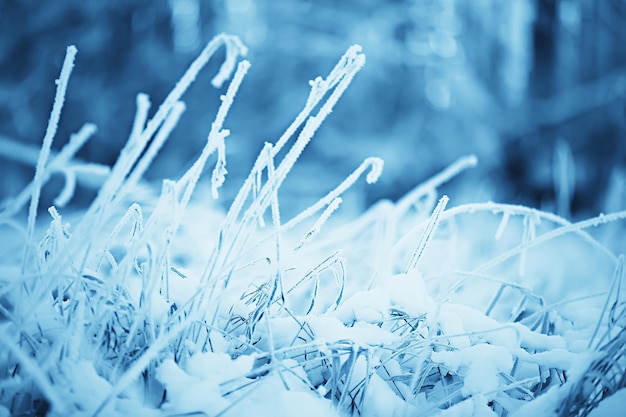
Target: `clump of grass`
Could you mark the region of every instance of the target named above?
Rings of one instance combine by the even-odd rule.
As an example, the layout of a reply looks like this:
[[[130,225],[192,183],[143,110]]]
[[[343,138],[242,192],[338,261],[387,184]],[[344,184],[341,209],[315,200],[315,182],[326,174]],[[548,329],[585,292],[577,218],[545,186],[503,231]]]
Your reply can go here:
[[[582,414],[622,386],[623,334],[621,311],[623,257],[616,257],[584,230],[626,217],[625,211],[576,223],[530,208],[491,203],[447,207],[449,197],[438,198],[437,187],[477,162],[473,156],[462,158],[396,203],[382,202],[353,221],[329,229],[328,219],[341,208],[342,194],[363,176],[368,183],[375,183],[384,166],[379,158],[368,158],[341,183],[293,219],[282,219],[278,191],[300,155],[366,61],[358,45],[350,48],[326,77],[310,81],[311,91],[302,110],[275,143],[264,146],[227,213],[220,214],[213,204],[198,197],[203,187],[202,176],[211,157],[216,160],[208,186],[216,199],[227,176],[225,120],[250,64],[242,59],[247,50],[236,37],[221,34],[206,46],[151,118],[149,97],[139,93],[135,120],[128,142],[111,169],[74,160],[75,153],[96,131],[87,124],[57,156],[50,151],[76,51],[70,47],[59,79],[57,95],[31,186],[14,200],[6,202],[1,221],[23,244],[22,256],[6,253],[0,269],[0,411],[14,415],[242,415],[252,407],[289,407],[290,400],[277,405],[267,400],[269,394],[304,395],[319,414],[366,415],[465,415],[482,411],[502,416],[523,411],[552,388],[572,387],[563,409]],[[143,175],[184,112],[183,94],[220,46],[226,47],[226,59],[212,83],[217,87],[230,80],[200,155],[178,180],[165,179],[152,204],[141,204],[135,197]],[[597,294],[572,294],[572,300],[553,299],[559,276],[545,286],[539,270],[572,261],[566,254],[547,259],[537,246],[580,251],[579,243],[585,244],[582,254],[618,270],[603,310]],[[84,174],[102,181],[96,198],[86,210],[75,216],[74,225],[66,224],[60,209],[72,198],[76,177]],[[40,238],[36,225],[41,188],[54,172],[65,172],[66,187],[49,211],[49,226]],[[583,350],[577,347],[583,339],[601,354],[586,377],[568,378]],[[573,316],[566,308],[582,304],[599,315],[596,321]],[[199,246],[193,243],[194,228],[214,226]],[[20,225],[18,213],[29,202],[26,228]],[[221,226],[207,224],[220,216]],[[594,395],[586,396],[591,383]],[[196,208],[201,216],[188,214]]]
[[[565,416],[587,416],[603,400],[626,386],[626,375],[624,371],[626,364],[626,332],[622,329],[619,334],[612,339],[605,345],[601,347],[599,357],[594,360],[563,402],[560,415]]]

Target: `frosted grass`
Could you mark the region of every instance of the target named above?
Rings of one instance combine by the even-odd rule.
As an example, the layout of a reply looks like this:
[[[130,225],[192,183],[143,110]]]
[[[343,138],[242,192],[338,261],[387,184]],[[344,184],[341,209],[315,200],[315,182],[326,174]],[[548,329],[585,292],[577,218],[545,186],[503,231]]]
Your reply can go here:
[[[33,183],[32,191],[28,213],[28,221],[25,250],[23,258],[22,269],[24,272],[28,259],[30,243],[33,236],[39,201],[41,190],[44,180],[45,174],[44,170],[49,158],[52,144],[57,129],[65,99],[66,90],[73,67],[77,50],[75,46],[68,46],[59,79],[56,79],[57,89],[53,106],[41,149],[35,170],[35,176]]]
[[[24,257],[17,259],[8,253],[0,265],[0,414],[57,416],[292,415],[299,414],[353,416],[464,415],[530,416],[540,409],[548,415],[589,412],[625,383],[618,377],[624,354],[624,257],[612,252],[586,229],[607,226],[626,217],[622,211],[572,223],[560,216],[525,207],[493,203],[477,203],[448,207],[455,199],[437,195],[441,185],[478,163],[474,156],[463,157],[395,202],[380,202],[354,220],[342,218],[342,195],[363,177],[371,185],[384,173],[382,159],[368,157],[340,183],[295,217],[282,219],[279,190],[294,165],[366,61],[360,47],[350,47],[327,76],[315,78],[302,110],[275,143],[265,143],[229,210],[224,213],[212,202],[227,181],[226,140],[229,135],[228,114],[251,66],[243,57],[247,50],[235,36],[219,35],[206,46],[150,119],[150,97],[139,93],[135,118],[128,141],[111,169],[75,159],[76,152],[97,130],[87,123],[57,155],[50,151],[76,49],[68,49],[47,131],[39,156],[22,156],[19,147],[7,147],[3,155],[35,164],[35,178],[17,198],[5,201],[2,222],[7,233],[23,237]],[[220,46],[226,48],[225,60],[212,82],[218,88],[228,83],[202,150],[180,179],[164,179],[159,189],[142,178],[185,111],[184,94]],[[70,201],[84,175],[100,188],[87,210],[71,215],[76,227],[64,222],[63,206]],[[49,222],[36,218],[41,188],[53,172],[65,175],[65,186],[48,212]],[[552,270],[559,263],[576,282],[601,282],[596,292],[583,293],[573,284],[552,303],[561,277]],[[562,169],[554,181],[562,185],[561,211],[567,203],[566,152],[562,149],[555,155]],[[24,192],[31,198],[26,227],[19,224]],[[567,267],[586,261],[594,263],[595,275]],[[146,204],[136,197],[138,188],[151,188],[153,199]],[[212,157],[216,161],[209,178],[202,178]],[[589,384],[594,387],[592,399],[582,395]],[[536,276],[539,269],[555,276]],[[605,370],[611,378],[598,377]]]
[[[64,207],[73,198],[78,180],[86,186],[99,188],[110,171],[108,166],[76,160],[75,155],[86,142],[93,137],[97,130],[96,126],[92,124],[86,124],[76,133],[71,135],[69,141],[58,154],[50,152],[49,156],[52,160],[47,165],[38,179],[42,188],[54,173],[61,173],[65,181],[64,186],[54,202],[57,207]],[[9,140],[0,140],[0,153],[11,159],[35,165],[38,158],[31,159],[30,155],[37,155],[39,151],[27,146],[21,145]],[[35,185],[34,179],[15,197],[4,204],[0,212],[0,219],[10,218],[18,213],[28,202],[32,197]]]

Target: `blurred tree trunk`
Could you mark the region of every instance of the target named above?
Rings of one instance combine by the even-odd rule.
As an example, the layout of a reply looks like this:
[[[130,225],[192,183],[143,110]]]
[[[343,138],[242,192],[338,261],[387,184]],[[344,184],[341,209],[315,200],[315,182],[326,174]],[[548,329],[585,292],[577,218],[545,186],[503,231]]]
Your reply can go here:
[[[532,34],[533,56],[530,87],[530,95],[533,97],[547,97],[555,93],[555,87],[554,82],[556,66],[555,67],[559,27],[558,6],[558,0],[534,0],[534,6],[536,18],[532,28]]]

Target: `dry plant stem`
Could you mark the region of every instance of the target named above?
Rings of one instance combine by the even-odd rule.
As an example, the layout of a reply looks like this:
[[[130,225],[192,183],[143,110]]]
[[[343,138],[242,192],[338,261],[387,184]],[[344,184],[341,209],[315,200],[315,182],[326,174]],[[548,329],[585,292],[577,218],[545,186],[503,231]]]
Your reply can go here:
[[[80,149],[97,131],[97,127],[93,124],[88,123],[82,126],[80,130],[76,133],[71,135],[68,144],[62,149],[54,160],[49,164],[49,171],[58,171],[70,173],[75,172],[70,168],[64,168],[65,164],[67,166],[74,156]],[[62,207],[65,203],[56,201],[61,197],[57,197],[55,204]],[[61,193],[64,194],[68,193],[66,184],[66,188]],[[71,190],[70,197],[73,195],[73,190]],[[69,198],[65,200],[69,202]]]
[[[196,78],[199,73],[222,44],[226,46],[226,59],[218,73],[213,79],[213,85],[219,87],[233,72],[238,55],[246,55],[246,49],[237,37],[221,34],[210,41],[200,54],[193,62],[161,105],[154,116],[148,122],[145,128],[141,128],[148,110],[145,96],[138,96],[138,114],[133,127],[133,134],[125,147],[122,151],[109,179],[102,188],[95,200],[83,218],[82,224],[87,225],[95,219],[99,219],[101,211],[112,202],[116,197],[118,201],[124,196],[119,194],[121,185],[126,183],[126,177],[141,154],[148,141],[160,130],[175,106],[179,106],[180,99]],[[137,164],[147,166],[150,161],[143,157]],[[134,178],[138,179],[144,173],[139,170],[135,170]]]
[[[55,201],[56,206],[62,206],[67,203],[73,194],[76,172],[85,169],[92,171],[99,171],[100,176],[104,175],[108,173],[108,167],[103,165],[82,162],[72,159],[76,153],[96,132],[96,126],[92,124],[86,124],[75,134],[71,135],[70,140],[57,155],[51,151],[50,156],[53,160],[45,167],[45,172],[41,181],[42,186],[47,182],[52,174],[56,172],[60,172],[64,174],[66,178],[66,182],[65,186]],[[32,196],[34,184],[34,179],[14,198],[12,198],[7,206],[3,208],[0,218],[10,218],[19,212],[29,200]],[[0,149],[7,148],[14,148],[10,153],[11,159],[17,159],[17,155],[26,154],[27,163],[31,162],[30,151],[35,152],[39,152],[34,149],[8,141],[6,142],[0,140]],[[89,185],[97,186],[97,184],[86,183]]]
[[[188,324],[197,319],[195,314],[190,314],[177,325],[173,325],[168,332],[162,333],[156,338],[148,350],[138,359],[132,364],[130,369],[124,373],[114,388],[112,392],[108,395],[106,400],[99,406],[94,415],[98,415],[112,398],[128,386],[136,376],[143,371],[148,364],[158,353],[162,349],[166,347],[170,340],[174,339],[181,331],[188,327]],[[146,229],[151,228],[147,224]],[[196,295],[201,295],[199,291]]]
[[[226,168],[225,145],[225,138],[229,135],[230,131],[222,128],[224,120],[234,100],[235,95],[238,90],[241,83],[250,66],[249,62],[245,60],[239,63],[232,81],[228,89],[227,94],[221,97],[222,103],[219,109],[215,120],[212,125],[208,140],[209,154],[216,150],[218,152],[216,164],[212,174],[211,183],[212,194],[214,198],[218,198],[218,189],[223,185],[227,171]]]
[[[445,194],[439,201],[432,214],[424,230],[417,247],[413,253],[412,258],[407,268],[406,273],[416,268],[422,255],[424,250],[438,227],[441,214],[444,211],[449,199]]]
[[[95,230],[99,230],[104,222],[104,216],[97,216],[105,206],[110,210],[110,206],[118,205],[126,195],[139,180],[177,122],[185,106],[177,101],[195,79],[222,42],[226,45],[227,57],[218,74],[214,79],[214,85],[220,85],[231,74],[238,56],[245,53],[245,49],[237,38],[225,35],[220,35],[208,44],[198,58],[194,61],[145,128],[142,127],[147,116],[149,105],[146,95],[139,95],[137,99],[138,109],[131,137],[114,168],[110,179],[102,188],[101,192],[83,218],[97,217]],[[194,164],[191,170],[191,176],[186,176],[185,180],[192,178],[183,194],[182,209],[186,207],[206,159],[218,146],[219,142],[214,135],[222,135],[221,126],[238,88],[249,66],[249,63],[240,63],[236,76],[230,86],[226,96],[222,97],[222,104],[213,126],[199,164]],[[169,227],[172,235],[178,227],[182,210],[174,207],[174,224]],[[158,218],[159,210],[155,210],[144,229],[152,230],[153,219]],[[143,151],[148,141],[156,132],[156,136],[139,161],[135,162]],[[140,243],[145,243],[147,236],[135,245],[128,252],[138,249]],[[85,253],[85,260],[89,253],[89,248]]]
[[[116,195],[109,203],[116,207],[137,185],[145,172],[162,147],[172,131],[176,126],[180,118],[185,110],[185,106],[183,102],[172,103],[172,107],[165,117],[154,137],[140,159],[136,163],[133,169],[120,187]]]
[[[328,205],[320,216],[311,228],[301,240],[299,244],[294,248],[294,252],[296,252],[302,248],[308,241],[318,234],[321,229],[323,225],[338,208],[343,201],[341,197],[335,197]]]
[[[158,356],[159,352],[166,348],[169,343],[189,324],[185,322],[181,322],[180,324],[172,326],[168,332],[162,332],[159,336],[155,338],[149,348],[140,356],[131,363],[129,367],[119,379],[106,396],[95,408],[91,416],[96,417],[103,411],[107,404],[130,385],[149,365],[152,360]]]
[[[226,95],[222,96],[222,102],[215,120],[212,125],[211,132],[208,137],[207,142],[200,156],[178,182],[173,184],[174,198],[176,201],[166,207],[172,207],[175,213],[173,223],[169,228],[172,234],[176,233],[180,224],[182,214],[186,208],[208,158],[216,149],[218,150],[224,146],[223,140],[229,132],[222,129],[224,120],[237,92],[250,65],[248,61],[243,61],[238,64],[237,70],[227,91]],[[218,161],[212,178],[213,190],[216,193],[215,185],[220,186],[223,179],[213,180],[222,173],[216,168],[221,164],[225,164],[224,155],[218,155]],[[193,298],[192,308],[203,305],[204,294],[199,292]],[[157,209],[151,218],[158,218]],[[182,196],[179,202],[179,195],[182,188]]]
[[[25,273],[26,266],[29,261],[29,249],[34,234],[35,224],[41,191],[45,176],[45,169],[51,150],[52,143],[57,131],[61,113],[65,99],[65,95],[70,76],[74,65],[74,61],[77,51],[76,46],[68,46],[59,79],[56,80],[57,88],[53,106],[48,123],[41,150],[36,167],[31,198],[29,208],[25,250],[24,251],[22,265],[22,273]]]
[[[334,189],[322,198],[282,226],[281,232],[288,230],[310,217],[325,206],[329,205],[355,183],[358,179],[366,170],[370,170],[366,177],[366,181],[370,184],[376,182],[382,173],[383,163],[381,158],[371,157],[364,160],[361,165]]]
[[[251,387],[242,397],[242,399],[250,395],[256,390],[261,387],[261,384],[256,383],[256,380],[255,380],[240,388],[239,389]],[[215,417],[221,417],[228,412],[242,403],[238,401],[232,401],[229,405],[219,412],[220,413],[215,414]],[[224,394],[226,396],[233,393],[229,392]]]
[[[253,202],[244,215],[244,219],[254,217],[263,213],[269,201],[271,194],[276,192],[299,157],[304,149],[308,144],[323,121],[330,113],[338,100],[345,91],[355,75],[361,69],[365,62],[364,55],[358,53],[358,50],[351,50],[346,53],[346,55],[353,53],[352,60],[348,62],[345,72],[337,85],[331,93],[328,99],[322,106],[317,115],[309,117],[302,131],[291,149],[290,149],[276,169],[276,175],[271,178],[262,188],[257,199]]]
[[[289,294],[305,282],[318,275],[323,271],[329,268],[335,264],[339,264],[342,270],[340,286],[340,290],[336,300],[329,308],[330,309],[337,306],[342,300],[345,287],[345,273],[343,263],[338,250],[322,261],[314,268],[306,273],[300,280],[287,290],[285,294]],[[277,298],[274,302],[279,302]]]
[[[330,112],[353,78],[365,63],[365,57],[360,52],[360,47],[352,46],[345,54],[326,80],[319,78],[312,83],[312,91],[304,109],[268,154],[262,152],[257,159],[251,173],[239,192],[230,208],[219,236],[219,242],[205,268],[201,278],[201,283],[225,275],[218,271],[224,271],[226,266],[230,261],[231,255],[237,247],[243,252],[252,232],[252,226],[263,214],[271,201],[271,197],[278,189],[288,173],[325,118]],[[267,166],[269,162],[283,145],[294,134],[286,135],[290,130],[294,132],[302,122],[318,103],[332,88],[331,94],[321,107],[317,115],[309,117],[296,141],[276,169],[274,174],[262,188],[245,212],[240,222],[235,222],[243,207],[245,200],[253,188],[257,173]],[[237,223],[237,231],[231,232],[230,228]]]
[[[70,255],[71,253],[68,245],[69,237],[63,228],[62,218],[54,206],[53,206],[48,209],[49,214],[52,218],[51,224],[51,228],[60,246],[59,251],[65,254]],[[78,273],[76,265],[71,260],[70,267],[74,277]]]
[[[519,254],[524,250],[541,244],[568,233],[580,231],[585,228],[597,226],[619,220],[626,219],[626,210],[606,215],[602,214],[593,218],[563,226],[554,230],[545,233],[532,240],[525,242],[510,250],[509,250],[488,262],[476,268],[473,272],[483,272],[497,265],[510,258]],[[613,254],[613,259],[616,261]]]
[[[472,214],[478,212],[482,212],[503,213],[503,217],[494,238],[498,239],[502,234],[511,216],[533,216],[543,220],[547,220],[561,227],[555,230],[561,230],[562,227],[568,227],[574,225],[571,222],[557,215],[532,208],[516,205],[489,202],[487,203],[476,203],[466,204],[450,208],[444,211],[441,216],[441,221],[451,219],[461,214]],[[573,233],[583,238],[585,241],[604,254],[613,262],[617,262],[617,258],[612,252],[602,245],[588,233],[583,228],[593,226],[618,220],[626,217],[626,212],[619,212],[608,215],[603,215],[575,224],[587,224],[583,222],[591,222],[592,224],[582,227],[572,227],[563,233]],[[410,237],[423,229],[423,224],[420,224],[403,235],[394,246],[394,250],[404,245]]]
[[[146,124],[148,117],[149,110],[151,105],[150,99],[148,95],[144,93],[138,93],[136,97],[136,111],[128,141],[135,143],[137,139],[142,133]]]
[[[16,358],[27,373],[32,377],[34,382],[45,396],[50,403],[53,410],[63,415],[66,414],[67,410],[64,401],[60,398],[52,384],[49,380],[49,377],[42,372],[38,364],[31,358],[24,353],[22,349],[11,341],[12,337],[7,334],[5,329],[1,329],[2,335],[0,338],[0,344],[4,345]]]
[[[265,316],[267,324],[267,329],[269,337],[271,359],[275,361],[273,339],[271,335],[271,327],[269,321],[271,304],[275,297],[276,292],[279,291],[283,307],[284,305],[284,293],[282,272],[281,259],[281,235],[279,232],[281,225],[278,196],[277,190],[274,191],[271,201],[271,212],[273,227],[275,232],[274,259],[272,266],[273,285],[272,290],[267,300],[265,308]],[[271,147],[267,147],[268,157],[268,180],[275,175],[275,169],[273,161],[271,157]]]
[[[338,207],[341,199],[340,195],[352,186],[366,170],[371,169],[368,174],[366,180],[373,182],[379,177],[382,169],[382,160],[373,157],[367,159],[339,185],[324,197],[289,221],[281,225],[279,232],[274,230],[269,234],[261,239],[252,246],[248,246],[238,252],[241,255],[245,254],[263,244],[267,241],[273,238],[275,233],[284,233],[301,223],[305,220],[313,215],[326,205],[328,206],[307,234],[301,243],[306,243],[315,235],[316,235],[323,224]],[[224,263],[223,268],[231,268],[236,260],[234,260],[230,263]],[[216,247],[215,252],[223,249],[221,245],[224,239],[220,239],[220,244]],[[302,245],[298,245],[294,251],[301,249]],[[242,226],[237,235],[242,233]],[[224,225],[228,225],[228,221],[225,221]],[[224,235],[221,232],[220,238]],[[223,257],[228,259],[228,256]]]
[[[96,216],[96,224],[102,225],[106,219],[98,218],[105,206],[110,209],[109,204],[121,200],[124,190],[129,184],[136,183],[153,158],[169,132],[175,124],[183,109],[183,105],[177,101],[222,41],[232,48],[241,46],[236,38],[224,36],[213,41],[203,52],[199,60],[195,61],[154,117],[148,124],[145,130],[141,129],[141,134],[132,138],[122,154],[111,176],[101,190],[98,197],[83,219],[83,224],[93,226],[87,221]],[[165,333],[162,333],[148,351],[132,364],[130,369],[126,372],[113,390],[97,410],[96,414],[102,410],[104,405],[128,385],[145,367],[166,344],[171,338],[175,337],[182,328]],[[227,51],[227,61],[213,82],[218,85],[231,72],[236,56],[243,50],[239,47],[236,54],[231,50]],[[139,109],[133,133],[137,134],[147,112],[148,105],[145,96],[138,96]],[[35,184],[40,185],[42,172],[39,168],[45,164],[46,146],[48,150],[53,134],[47,134],[40,159]],[[57,122],[62,101],[56,100],[51,119],[51,126]],[[158,133],[153,142],[139,162],[135,163],[147,142],[155,133]],[[29,220],[30,227],[27,235],[30,241],[34,227],[34,215]],[[65,87],[69,74],[65,64],[62,73]],[[94,236],[99,229],[97,229],[80,236]],[[32,198],[35,206],[38,198]],[[130,168],[134,165],[135,169],[131,173]],[[161,257],[166,256],[165,251]],[[129,172],[130,176],[126,177]]]
[[[0,136],[0,156],[13,161],[16,162],[35,167],[39,158],[41,150],[41,146],[33,146],[20,143],[15,139],[3,136]],[[51,156],[56,157],[54,151],[51,151]]]
[[[175,186],[176,190],[183,184],[185,184],[181,203],[175,195],[176,201],[173,208],[174,212],[174,223],[170,227],[170,234],[175,233],[180,222],[180,217],[186,207],[208,157],[216,149],[223,143],[224,134],[222,128],[223,121],[246,72],[250,65],[245,61],[239,64],[234,78],[230,85],[226,95],[222,97],[222,103],[214,122],[205,147],[200,157],[192,167]],[[175,125],[179,115],[182,111],[181,104],[174,103],[172,109],[173,115],[169,114],[158,132],[157,136],[144,156],[137,164],[137,168],[131,173],[129,179],[125,181],[123,187],[121,181],[115,188],[131,189],[128,184],[138,181],[152,159]],[[171,97],[180,97],[192,82],[214,52],[219,44],[214,40],[205,49],[199,58],[194,62],[159,110],[152,120],[157,119],[161,110],[165,107]],[[237,53],[229,50],[235,46],[238,48],[239,42],[229,38],[231,44],[227,43],[227,65],[221,69],[230,69],[235,64],[228,61],[236,59]],[[141,128],[144,111],[137,114],[138,116],[133,131],[138,132]],[[148,222],[146,229],[151,231],[153,222],[161,213],[156,209]],[[146,131],[150,131],[150,121],[146,130],[136,137],[147,139]],[[131,163],[138,155],[138,153],[130,159]],[[125,194],[120,191],[118,199]],[[241,48],[235,52],[240,53],[244,52]],[[220,79],[226,76],[218,74]],[[135,247],[146,241],[142,240]],[[143,146],[136,148],[142,150]],[[130,164],[126,165],[130,170]],[[142,107],[146,109],[145,103]],[[175,112],[176,107],[180,109]]]
[[[246,54],[246,49],[236,37],[225,35],[217,35],[205,48],[188,69],[160,107],[154,117],[150,120],[140,136],[147,139],[151,138],[158,130],[163,130],[162,125],[167,119],[170,113],[178,104],[180,99],[200,72],[217,50],[222,43],[226,46],[226,58],[219,71],[213,80],[214,87],[220,87],[225,80],[229,78],[235,69],[235,64],[238,57]],[[138,163],[133,175],[139,179],[156,154],[156,152],[150,155],[145,155]],[[216,121],[221,122],[226,115],[221,112],[228,111],[229,103],[225,108],[221,106]],[[212,128],[211,133],[216,134]],[[125,186],[128,181],[124,182]]]
[[[103,248],[102,254],[96,265],[96,272],[100,270],[106,258],[105,254],[108,253],[113,243],[120,235],[124,227],[130,227],[130,232],[126,242],[128,246],[132,245],[140,232],[144,229],[143,214],[141,207],[138,203],[133,203],[124,214],[114,227],[107,240]]]
[[[608,292],[606,300],[603,306],[603,309],[598,320],[596,327],[589,341],[588,348],[591,349],[595,341],[595,348],[599,348],[603,342],[606,335],[596,341],[596,338],[603,321],[607,313],[611,298],[616,297],[615,304],[619,299],[621,284],[625,277],[625,258],[623,254],[619,256],[612,281],[610,289]]]
[[[277,154],[303,123],[309,118],[303,130],[290,151],[285,157],[277,169],[277,174],[272,182],[265,185],[243,218],[261,216],[266,205],[257,203],[266,199],[261,197],[262,192],[267,195],[269,190],[279,187],[286,174],[291,168],[321,122],[330,112],[333,106],[357,72],[361,69],[365,61],[364,55],[360,54],[360,47],[353,46],[344,55],[325,80],[319,77],[311,83],[312,88],[304,108],[295,119],[271,149],[270,157],[274,158]],[[263,151],[257,159],[250,174],[239,191],[227,215],[225,222],[225,228],[221,234],[223,236],[229,235],[229,225],[234,225],[242,210],[245,201],[254,187],[256,176],[267,166],[268,157]],[[322,106],[317,116],[308,116],[315,109],[329,91],[333,91],[331,95]]]
[[[475,167],[479,161],[475,155],[468,155],[459,158],[449,166],[412,190],[398,201],[395,206],[395,210],[399,216],[406,214],[410,207],[414,205],[420,198],[436,189],[440,186],[458,175],[466,169]]]
[[[206,144],[199,157],[190,168],[177,183],[177,188],[182,188],[184,189],[180,204],[181,211],[185,210],[206,163],[211,154],[217,149],[223,149],[225,136],[229,132],[223,130],[223,123],[232,104],[235,96],[250,66],[249,61],[243,61],[238,64],[236,72],[230,84],[226,93],[221,99],[221,104],[208,136]],[[212,190],[217,194],[217,188],[224,181],[222,180],[213,181]],[[222,155],[217,158],[225,157]]]
[[[145,94],[137,94],[137,109],[131,134],[126,144],[122,150],[112,170],[110,177],[100,189],[96,198],[86,213],[84,217],[89,219],[100,213],[104,206],[112,201],[117,191],[122,185],[126,177],[146,146],[149,137],[142,136],[150,107],[149,97]]]

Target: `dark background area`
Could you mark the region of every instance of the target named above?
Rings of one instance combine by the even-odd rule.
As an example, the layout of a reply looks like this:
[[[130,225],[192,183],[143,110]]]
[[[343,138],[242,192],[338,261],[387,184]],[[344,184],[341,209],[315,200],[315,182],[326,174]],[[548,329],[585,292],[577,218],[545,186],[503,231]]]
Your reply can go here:
[[[376,186],[357,186],[353,204],[360,209],[381,198],[396,199],[462,155],[476,153],[481,165],[445,187],[455,203],[488,199],[534,206],[577,218],[626,208],[626,27],[626,0],[504,0],[481,1],[459,0],[299,0],[124,0],[68,0],[51,2],[0,0],[0,138],[39,147],[44,135],[66,46],[74,43],[79,50],[54,148],[58,150],[85,122],[94,122],[99,131],[78,155],[82,159],[112,165],[129,134],[138,92],[150,94],[153,113],[203,45],[221,31],[239,35],[250,50],[251,68],[225,123],[232,133],[227,140],[228,179],[223,194],[227,205],[265,141],[275,141],[306,101],[309,80],[327,73],[350,44],[361,43],[368,61],[307,150],[283,190],[285,205],[300,209],[339,182],[368,155],[385,158],[385,172]],[[199,152],[209,131],[221,94],[209,85],[219,61],[215,60],[184,97],[188,110],[147,176],[153,179],[179,176]],[[33,176],[33,167],[6,158],[0,159],[0,198],[16,195]],[[573,190],[570,202],[557,201],[565,183]]]

